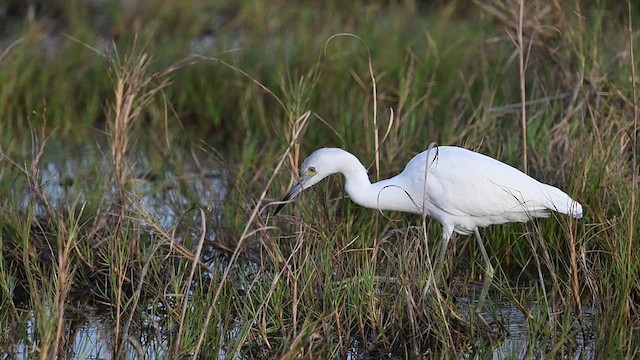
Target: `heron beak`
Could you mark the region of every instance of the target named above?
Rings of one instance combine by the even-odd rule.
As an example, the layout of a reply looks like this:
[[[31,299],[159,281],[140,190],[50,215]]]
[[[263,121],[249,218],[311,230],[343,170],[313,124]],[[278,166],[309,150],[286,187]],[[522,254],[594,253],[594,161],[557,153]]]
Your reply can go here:
[[[292,186],[290,190],[286,193],[282,200],[283,203],[279,204],[275,211],[274,210],[273,216],[277,215],[282,208],[288,203],[292,201],[298,194],[304,190],[303,186],[305,178],[301,178],[296,184]]]

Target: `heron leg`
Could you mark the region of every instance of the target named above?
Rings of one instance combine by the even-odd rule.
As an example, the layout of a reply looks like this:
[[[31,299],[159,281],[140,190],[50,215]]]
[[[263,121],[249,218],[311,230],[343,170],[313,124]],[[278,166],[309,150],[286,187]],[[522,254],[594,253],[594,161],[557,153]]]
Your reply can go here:
[[[494,275],[494,269],[492,266],[481,237],[478,228],[474,228],[474,234],[476,238],[481,252],[485,262],[485,277],[480,297],[478,302],[477,309],[478,311],[482,309],[483,304],[486,297],[491,283]]]
[[[434,269],[434,274],[437,274],[434,276],[436,276],[440,277],[442,274],[444,263],[445,256],[451,236],[451,233],[447,233],[446,228],[443,233],[443,238],[441,244],[440,251],[438,255],[438,259]]]
[[[453,227],[444,226],[443,229],[442,239],[439,253],[437,256],[437,261],[431,269],[431,273],[428,280],[427,284],[423,292],[423,296],[427,294],[431,286],[436,287],[436,278],[441,277],[442,273],[446,251],[448,247],[449,242],[453,233]]]

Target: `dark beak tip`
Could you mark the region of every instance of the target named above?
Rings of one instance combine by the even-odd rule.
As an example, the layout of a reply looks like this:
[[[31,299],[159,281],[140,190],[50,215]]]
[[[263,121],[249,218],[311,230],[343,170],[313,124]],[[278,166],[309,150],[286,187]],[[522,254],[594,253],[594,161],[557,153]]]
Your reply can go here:
[[[273,214],[273,216],[277,215],[284,207],[286,205],[290,202],[291,198],[291,193],[287,193],[283,198],[281,201],[281,202],[276,208]]]
[[[279,204],[273,213],[273,216],[276,216],[286,204],[284,203],[280,204]]]
[[[286,205],[290,202],[303,190],[302,183],[298,182],[291,188],[283,198],[281,203],[278,205],[273,214],[273,216],[277,215],[285,205]]]

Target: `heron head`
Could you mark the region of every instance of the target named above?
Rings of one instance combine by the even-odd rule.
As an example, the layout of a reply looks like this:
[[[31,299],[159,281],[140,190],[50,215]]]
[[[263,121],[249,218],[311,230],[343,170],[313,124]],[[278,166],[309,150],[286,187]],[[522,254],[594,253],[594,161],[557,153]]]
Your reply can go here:
[[[339,152],[345,152],[340,149],[324,148],[317,150],[308,157],[303,163],[299,172],[300,176],[298,180],[285,195],[282,199],[283,203],[279,204],[274,213],[275,216],[286,204],[286,203],[291,201],[300,193],[304,190],[312,186],[331,174],[338,172],[336,157]]]

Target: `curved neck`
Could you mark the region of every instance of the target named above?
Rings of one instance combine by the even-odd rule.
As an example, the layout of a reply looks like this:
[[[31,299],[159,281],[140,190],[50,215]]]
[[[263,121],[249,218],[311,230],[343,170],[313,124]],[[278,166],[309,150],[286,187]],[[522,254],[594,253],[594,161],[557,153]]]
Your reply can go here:
[[[336,162],[337,167],[336,171],[344,175],[346,181],[345,186],[346,191],[353,200],[355,202],[361,205],[366,206],[356,199],[362,199],[366,192],[366,189],[370,188],[372,184],[369,179],[366,168],[362,164],[353,154],[345,151],[341,160]]]
[[[421,213],[420,210],[402,186],[402,174],[389,179],[383,180],[372,184],[369,179],[367,171],[360,161],[351,153],[344,151],[334,163],[336,167],[334,171],[342,173],[345,178],[345,190],[353,201],[361,206],[373,209],[408,212],[415,213]]]
[[[364,207],[381,210],[398,211],[414,213],[422,213],[417,204],[403,187],[397,176],[374,183],[363,184],[358,186],[347,186],[347,191],[354,202]]]
[[[373,209],[417,213],[422,213],[406,191],[400,184],[402,183],[397,176],[371,184],[364,167],[360,164],[361,168],[357,171],[352,170],[340,171],[345,177],[346,181],[345,188],[351,199],[357,204],[361,206]]]

